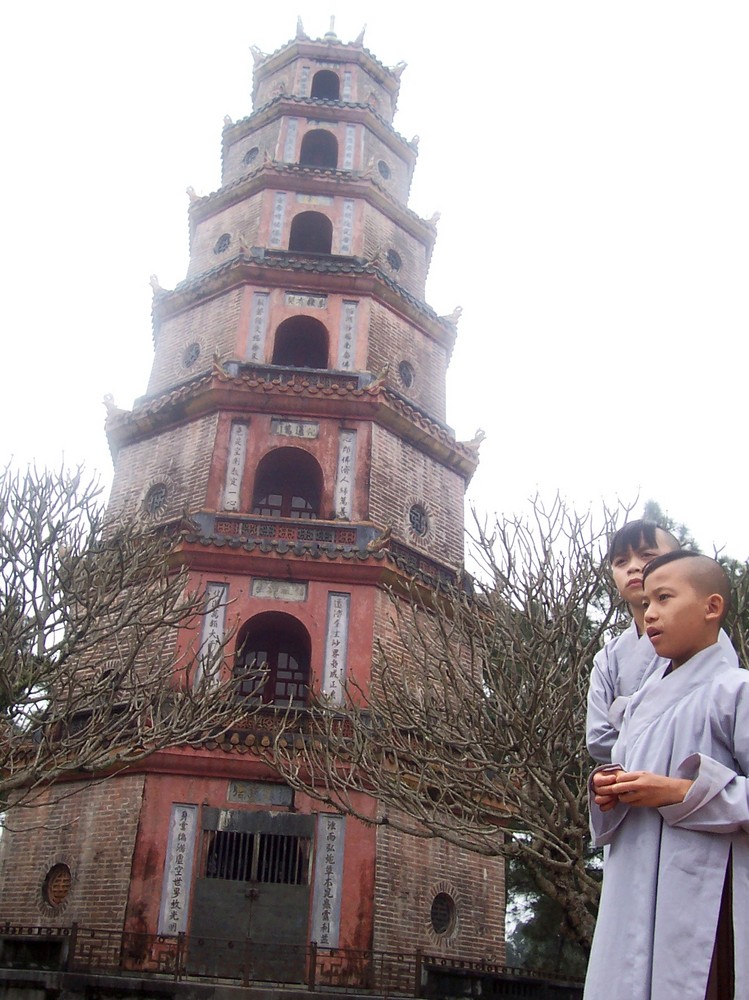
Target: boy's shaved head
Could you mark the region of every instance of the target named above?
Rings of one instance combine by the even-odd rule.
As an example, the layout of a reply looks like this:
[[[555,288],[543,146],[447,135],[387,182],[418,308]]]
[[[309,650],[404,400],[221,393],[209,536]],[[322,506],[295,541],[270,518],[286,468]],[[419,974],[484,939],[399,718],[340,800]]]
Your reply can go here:
[[[666,547],[675,550],[680,549],[680,542],[671,532],[652,521],[639,519],[627,523],[615,533],[611,539],[608,551],[608,559],[612,564],[614,559],[621,555],[625,555],[630,549],[634,551],[645,547],[656,548]]]
[[[715,593],[722,597],[724,604],[723,619],[729,610],[731,601],[731,587],[729,578],[723,567],[715,559],[687,550],[680,549],[659,556],[651,561],[645,568],[643,574],[643,583],[647,580],[648,576],[662,566],[682,560],[690,581],[698,593],[705,596]]]

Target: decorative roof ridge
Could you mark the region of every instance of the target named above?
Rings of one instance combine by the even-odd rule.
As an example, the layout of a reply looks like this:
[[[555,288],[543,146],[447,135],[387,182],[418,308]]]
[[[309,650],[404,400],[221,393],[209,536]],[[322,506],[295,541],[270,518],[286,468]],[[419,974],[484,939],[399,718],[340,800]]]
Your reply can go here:
[[[415,152],[419,153],[417,147],[396,130],[392,124],[367,103],[319,98],[305,97],[286,93],[277,95],[260,107],[252,111],[251,114],[224,126],[225,131],[251,122],[252,119],[260,115],[276,104],[284,102],[290,102],[315,107],[347,108],[353,110],[366,110],[390,132],[394,137],[402,142]]]
[[[241,549],[248,552],[258,551],[264,554],[274,554],[280,557],[294,556],[316,560],[326,557],[330,561],[347,560],[387,562],[413,577],[433,586],[439,586],[441,582],[439,578],[413,565],[412,561],[386,547],[374,550],[333,543],[323,543],[316,541],[292,541],[285,539],[262,538],[258,539],[230,537],[215,534],[207,535],[186,531],[181,536],[182,541],[207,547]],[[446,576],[457,577],[461,571],[449,563],[441,564]],[[401,542],[417,559],[422,554]],[[433,557],[425,556],[429,562],[436,563]]]
[[[455,335],[455,324],[445,317],[439,316],[431,306],[408,291],[391,278],[376,264],[358,257],[346,257],[322,254],[317,258],[282,250],[266,250],[262,248],[250,248],[250,254],[242,253],[194,278],[180,282],[172,290],[154,289],[153,306],[195,289],[211,278],[245,264],[284,270],[307,271],[322,273],[343,273],[368,274],[378,279],[412,306],[431,320],[438,323],[448,332]]]
[[[192,212],[194,207],[207,205],[223,196],[228,192],[244,184],[266,172],[285,173],[300,173],[321,175],[351,181],[355,183],[368,181],[391,204],[418,222],[428,227],[436,234],[437,230],[434,221],[423,218],[406,204],[396,199],[386,187],[380,183],[370,168],[363,171],[328,167],[313,166],[299,163],[288,163],[274,159],[264,162],[248,173],[206,195],[199,196],[190,202],[189,211]]]
[[[374,398],[382,396],[389,407],[436,440],[456,451],[463,457],[475,464],[478,451],[469,443],[457,441],[452,430],[414,404],[408,401],[397,391],[378,380],[365,387],[354,387],[336,384],[329,386],[316,384],[307,379],[283,381],[279,378],[270,380],[241,373],[237,374],[214,365],[213,371],[205,373],[146,401],[130,410],[119,410],[108,417],[106,423],[107,433],[126,425],[132,420],[155,415],[169,406],[197,396],[201,390],[215,383],[232,384],[238,388],[244,387],[270,394],[315,397],[335,397]]]
[[[345,42],[337,38],[320,38],[314,39],[307,36],[301,37],[297,35],[289,40],[271,53],[265,54],[257,70],[295,44],[300,42],[308,44],[324,46],[328,48],[338,47],[353,49],[367,56],[381,69],[395,80],[399,81],[399,76],[383,63],[364,45],[355,41]]]

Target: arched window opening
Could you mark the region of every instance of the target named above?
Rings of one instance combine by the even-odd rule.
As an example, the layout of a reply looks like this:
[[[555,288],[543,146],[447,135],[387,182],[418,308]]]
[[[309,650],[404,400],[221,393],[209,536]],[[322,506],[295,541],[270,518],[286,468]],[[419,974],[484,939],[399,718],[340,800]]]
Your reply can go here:
[[[311,642],[306,628],[292,615],[276,612],[265,612],[254,617],[242,627],[238,636],[235,675],[240,679],[239,694],[255,703],[274,704],[279,706],[300,708],[305,705],[309,687]]]
[[[340,81],[338,76],[335,72],[328,70],[320,70],[313,77],[311,92],[311,97],[314,98],[332,100],[339,100],[340,94]]]
[[[324,369],[328,367],[328,334],[324,325],[316,319],[306,316],[295,316],[284,321],[276,330],[272,363],[279,366]]]
[[[332,222],[324,215],[318,212],[308,211],[297,214],[292,221],[289,244],[289,250],[304,253],[311,253],[330,254],[332,249],[332,239],[333,229]]]
[[[323,479],[322,470],[313,456],[301,449],[287,447],[277,449],[267,454],[258,465],[253,500],[253,514],[264,516],[300,519],[316,519],[319,515]]]
[[[306,133],[302,141],[300,155],[300,165],[328,168],[336,168],[338,160],[338,142],[336,137],[333,133],[326,130],[318,129]]]

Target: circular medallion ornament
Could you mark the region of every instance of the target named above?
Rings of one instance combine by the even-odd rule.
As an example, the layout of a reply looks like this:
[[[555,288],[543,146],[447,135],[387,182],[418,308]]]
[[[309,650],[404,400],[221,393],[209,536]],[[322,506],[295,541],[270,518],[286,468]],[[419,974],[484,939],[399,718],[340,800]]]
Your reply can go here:
[[[217,241],[214,247],[214,254],[218,255],[226,252],[229,248],[231,241],[231,237],[229,233],[223,233]]]
[[[424,507],[420,504],[415,504],[410,507],[408,518],[410,527],[417,536],[423,537],[427,534],[429,527],[428,515]]]
[[[405,388],[410,388],[413,384],[415,376],[414,368],[409,362],[404,360],[399,363],[398,368],[398,373],[400,381]]]
[[[388,263],[392,270],[396,271],[400,270],[403,261],[397,251],[392,248],[387,251],[386,258]]]
[[[246,151],[243,157],[243,163],[246,165],[250,165],[257,157],[259,153],[259,148],[256,146],[251,148]]]
[[[150,487],[143,501],[143,506],[145,513],[152,517],[156,517],[164,513],[167,506],[168,488],[166,483],[159,482]]]
[[[391,169],[387,162],[381,159],[379,160],[377,165],[378,171],[385,181],[391,177]]]
[[[201,352],[201,348],[199,342],[193,342],[185,348],[182,359],[183,367],[189,368],[197,362]]]
[[[52,866],[47,873],[42,888],[42,895],[45,902],[54,909],[60,907],[68,895],[72,884],[72,877],[70,869],[66,864],[59,863]]]

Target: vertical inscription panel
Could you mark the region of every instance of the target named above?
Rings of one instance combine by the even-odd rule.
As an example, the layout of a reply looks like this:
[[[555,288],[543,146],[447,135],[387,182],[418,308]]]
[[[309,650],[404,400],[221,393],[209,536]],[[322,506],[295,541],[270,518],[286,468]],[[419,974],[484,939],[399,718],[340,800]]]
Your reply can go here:
[[[318,814],[317,821],[315,860],[315,876],[313,904],[312,938],[320,947],[337,948],[339,944],[342,877],[344,853],[345,825],[345,817],[322,814]]]
[[[343,205],[341,239],[339,252],[344,255],[351,255],[353,246],[353,235],[354,213],[355,204],[353,199],[344,199]]]
[[[283,158],[286,163],[291,163],[295,161],[296,157],[296,147],[298,128],[298,119],[293,118],[288,121],[285,143],[284,146],[284,154]]]
[[[280,247],[283,233],[285,217],[286,203],[286,192],[276,192],[274,197],[273,208],[273,212],[270,236],[270,245],[273,247]]]
[[[322,691],[334,704],[343,704],[343,690],[346,679],[347,665],[347,651],[351,594],[330,592],[328,596],[326,639]]]
[[[248,436],[248,424],[240,422],[233,422],[231,427],[227,468],[224,490],[223,510],[236,511],[240,509],[242,479],[243,475]]]
[[[339,443],[338,458],[335,488],[335,505],[336,517],[341,519],[350,520],[352,516],[352,499],[355,465],[356,437],[356,430],[340,430],[339,435]]]
[[[269,293],[265,292],[254,292],[253,297],[250,323],[249,340],[247,354],[250,361],[263,363],[264,359],[268,322]]]
[[[358,301],[344,300],[342,304],[339,335],[338,362],[338,370],[352,370],[354,366],[357,334]]]
[[[197,686],[207,677],[211,684],[219,683],[219,675],[222,658],[222,648],[225,632],[225,617],[229,585],[210,581],[206,588],[206,610],[204,615],[201,636],[201,644],[193,686]]]
[[[187,931],[187,924],[197,823],[198,806],[194,805],[174,804],[172,808],[164,873],[158,927],[158,933],[162,935],[175,935]]]

